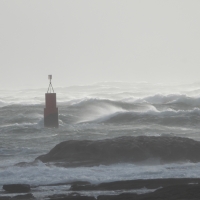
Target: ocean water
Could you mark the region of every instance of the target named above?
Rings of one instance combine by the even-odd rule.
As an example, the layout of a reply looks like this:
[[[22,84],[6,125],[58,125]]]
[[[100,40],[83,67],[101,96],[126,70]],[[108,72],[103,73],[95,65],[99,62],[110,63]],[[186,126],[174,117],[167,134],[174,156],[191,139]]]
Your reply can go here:
[[[0,101],[0,189],[3,184],[20,183],[27,183],[35,186],[44,184],[78,181],[88,181],[94,183],[106,182],[120,180],[181,177],[200,177],[200,163],[192,163],[188,162],[182,163],[160,164],[159,161],[136,164],[124,163],[117,163],[112,165],[106,166],[63,168],[38,162],[33,166],[20,167],[14,165],[20,162],[30,162],[40,155],[47,153],[57,144],[63,141],[70,140],[97,140],[122,136],[177,136],[189,138],[200,141],[200,83],[182,84],[152,84],[144,82],[135,83],[123,82],[102,82],[89,85],[78,85],[67,87],[62,87],[54,88],[57,94],[57,104],[59,111],[59,128],[44,128],[43,121],[44,97],[47,88],[15,90],[1,90]],[[53,188],[55,193],[60,189]]]

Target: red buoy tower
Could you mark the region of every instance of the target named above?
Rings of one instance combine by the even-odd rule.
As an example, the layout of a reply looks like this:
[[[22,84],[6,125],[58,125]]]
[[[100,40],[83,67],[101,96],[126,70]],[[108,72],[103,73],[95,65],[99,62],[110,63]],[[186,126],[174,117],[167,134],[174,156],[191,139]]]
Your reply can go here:
[[[47,127],[57,127],[59,126],[58,119],[58,108],[56,106],[56,93],[54,93],[54,90],[51,82],[52,78],[52,75],[48,75],[48,79],[50,80],[49,86],[46,94],[45,95],[45,103],[46,107],[44,109],[44,126]]]

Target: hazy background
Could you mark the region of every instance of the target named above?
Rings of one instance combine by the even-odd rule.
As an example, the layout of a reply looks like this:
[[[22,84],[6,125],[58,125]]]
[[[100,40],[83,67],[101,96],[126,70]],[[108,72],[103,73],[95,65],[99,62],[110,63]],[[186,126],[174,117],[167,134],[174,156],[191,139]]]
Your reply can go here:
[[[0,0],[0,88],[43,87],[48,87],[47,74],[53,74],[53,86],[66,86],[76,84],[88,84],[99,81],[130,81],[167,82],[192,82],[199,81],[200,75],[200,11],[200,0],[103,0],[20,0],[16,1]]]

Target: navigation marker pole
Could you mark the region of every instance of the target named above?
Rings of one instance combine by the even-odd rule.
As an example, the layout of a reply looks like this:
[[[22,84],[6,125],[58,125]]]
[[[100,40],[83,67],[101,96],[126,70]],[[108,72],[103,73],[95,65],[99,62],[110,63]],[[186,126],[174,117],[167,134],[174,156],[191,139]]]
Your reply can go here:
[[[52,78],[52,75],[48,75],[48,79],[50,80],[49,86],[46,94],[45,95],[45,100],[44,117],[44,126],[47,127],[56,127],[56,129],[59,125],[58,120],[58,108],[56,106],[56,93],[54,93],[54,90],[51,82]]]

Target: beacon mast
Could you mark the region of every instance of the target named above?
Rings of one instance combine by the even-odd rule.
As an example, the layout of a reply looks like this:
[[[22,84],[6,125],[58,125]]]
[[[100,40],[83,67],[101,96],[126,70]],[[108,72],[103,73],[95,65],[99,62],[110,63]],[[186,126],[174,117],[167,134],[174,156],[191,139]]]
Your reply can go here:
[[[56,93],[54,93],[54,90],[51,82],[52,78],[52,75],[48,75],[48,78],[50,82],[49,85],[47,92],[45,95],[45,105],[46,107],[44,109],[44,126],[47,127],[57,127],[59,126],[58,119],[58,108],[56,106]]]

